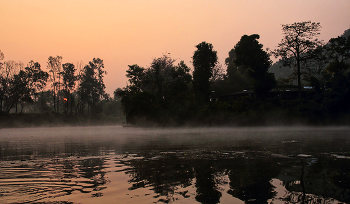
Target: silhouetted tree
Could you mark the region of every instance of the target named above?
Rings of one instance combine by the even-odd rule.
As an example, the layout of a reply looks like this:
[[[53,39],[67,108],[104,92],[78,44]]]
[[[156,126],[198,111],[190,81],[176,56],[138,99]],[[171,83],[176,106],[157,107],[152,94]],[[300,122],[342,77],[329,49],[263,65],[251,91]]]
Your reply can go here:
[[[25,69],[27,76],[29,80],[29,88],[31,89],[32,93],[36,93],[42,91],[45,87],[49,76],[47,72],[46,72],[41,69],[41,65],[38,62],[30,61]]]
[[[5,61],[1,63],[0,76],[0,96],[1,100],[2,108],[5,112],[9,112],[11,108],[12,108],[14,104],[17,104],[18,100],[15,100],[13,94],[15,94],[13,88],[15,77],[15,75],[19,73],[19,69],[20,71],[23,67],[23,64],[20,62],[16,62],[12,60],[8,60],[10,61]],[[4,57],[4,55],[2,55],[2,60]]]
[[[50,76],[50,80],[52,84],[51,86],[53,89],[53,97],[54,107],[54,111],[58,113],[59,111],[59,99],[58,94],[60,90],[60,82],[61,84],[60,78],[61,66],[62,60],[62,56],[58,56],[54,57],[50,56],[48,59],[47,66]]]
[[[248,74],[254,81],[254,90],[257,97],[261,98],[265,98],[268,91],[270,91],[276,84],[273,74],[267,72],[271,64],[271,61],[269,55],[266,51],[262,50],[263,45],[258,42],[259,36],[258,34],[254,34],[249,36],[246,35],[242,36],[240,41],[236,44],[235,49],[236,55],[235,64],[239,65],[243,65],[247,70]]]
[[[309,21],[303,22],[297,22],[292,24],[288,24],[282,25],[283,38],[279,44],[277,49],[273,52],[276,57],[281,57],[287,64],[291,64],[293,59],[295,60],[297,71],[299,97],[301,97],[301,62],[302,62],[310,58],[310,52],[317,48],[322,43],[317,38],[321,32],[319,32],[321,27],[320,23],[317,23]]]
[[[26,67],[24,72],[20,71],[19,79],[18,81],[20,85],[18,88],[22,91],[22,96],[18,97],[22,102],[26,102],[33,103],[35,99],[36,100],[38,93],[44,89],[46,85],[47,80],[49,76],[47,72],[41,70],[41,66],[38,62],[30,61]],[[21,91],[16,91],[17,93],[21,93]],[[23,105],[22,103],[22,108],[21,113],[23,109]]]
[[[187,90],[188,85],[191,81],[191,77],[189,73],[189,69],[182,60],[176,67],[174,64],[175,60],[166,55],[159,58],[155,58],[151,64],[151,65],[145,72],[145,76],[143,82],[144,89],[154,93],[157,98],[157,102],[164,108],[169,102],[175,100],[180,100],[179,95]]]
[[[145,68],[139,66],[135,64],[136,65],[129,65],[129,69],[125,72],[127,72],[126,76],[129,78],[128,80],[130,84],[129,84],[128,88],[133,92],[138,92],[142,91],[142,86],[143,78],[145,75]]]
[[[229,91],[232,92],[241,91],[245,88],[247,88],[252,85],[252,81],[250,77],[248,76],[247,71],[241,64],[241,66],[237,66],[234,61],[236,60],[236,54],[235,49],[231,49],[230,53],[229,51],[229,56],[225,59],[225,63],[227,68],[226,75],[226,80],[230,86]]]
[[[193,84],[196,96],[198,102],[208,102],[209,100],[210,88],[210,84],[209,80],[213,75],[213,69],[217,63],[218,58],[217,56],[217,52],[213,50],[213,48],[212,44],[204,42],[202,42],[196,46],[197,49],[194,53],[193,58],[192,56],[194,69],[193,76]]]
[[[65,112],[68,113],[69,105],[71,102],[70,92],[71,92],[75,85],[75,82],[77,78],[75,75],[75,72],[76,70],[74,65],[70,63],[66,63],[62,65],[63,69],[62,73],[64,88],[65,89],[64,91],[66,96],[65,99],[65,104],[66,104],[65,108]]]
[[[323,72],[326,83],[326,87],[325,98],[323,106],[325,110],[329,115],[338,117],[340,113],[340,115],[344,115],[350,111],[349,107],[350,95],[350,75],[348,71],[350,69],[350,65],[348,59],[350,59],[350,37],[339,37],[330,39],[325,47],[327,59],[329,63]]]
[[[328,72],[334,77],[344,74],[344,72],[348,69],[350,65],[346,63],[346,60],[350,58],[350,36],[346,38],[342,37],[334,38],[330,39],[328,43],[325,47],[327,54],[327,58],[330,63],[327,67],[326,70]]]
[[[37,62],[30,61],[27,66],[24,70],[20,70],[18,74],[14,74],[9,80],[7,84],[6,91],[6,100],[5,111],[8,112],[16,105],[16,113],[17,111],[17,102],[28,102],[32,103],[36,94],[44,88],[48,77],[48,73],[42,71],[39,63]],[[22,108],[23,110],[23,105]]]
[[[123,89],[116,90],[115,94],[122,98],[121,101],[123,105],[124,112],[126,116],[127,122],[134,123],[138,121],[163,123],[167,123],[169,118],[178,118],[185,110],[185,102],[188,92],[191,79],[190,70],[182,60],[178,65],[174,65],[175,60],[166,55],[161,57],[153,60],[149,68],[144,68],[137,65],[130,65],[126,75],[129,79],[129,85]]]
[[[215,181],[213,166],[212,162],[207,160],[202,160],[199,164],[198,166],[194,167],[195,172],[196,184],[195,183],[196,189],[197,187],[196,192],[197,194],[195,198],[197,202],[208,204],[214,204],[219,203],[222,193],[219,191]]]
[[[83,104],[83,106],[86,102],[88,105],[88,115],[91,107],[93,114],[97,113],[97,105],[104,95],[105,83],[104,85],[103,78],[105,73],[106,75],[106,71],[103,70],[104,67],[103,60],[102,60],[98,58],[93,58],[93,61],[90,61],[88,65],[85,66],[82,74],[80,77],[81,83],[80,81],[79,91],[80,97]],[[82,112],[82,107],[81,110]]]
[[[4,55],[2,51],[0,49],[0,74],[1,72],[0,77],[0,114],[2,111],[2,106],[4,94],[3,85],[3,74],[2,76],[3,68],[3,64],[5,64],[1,61],[4,59]]]

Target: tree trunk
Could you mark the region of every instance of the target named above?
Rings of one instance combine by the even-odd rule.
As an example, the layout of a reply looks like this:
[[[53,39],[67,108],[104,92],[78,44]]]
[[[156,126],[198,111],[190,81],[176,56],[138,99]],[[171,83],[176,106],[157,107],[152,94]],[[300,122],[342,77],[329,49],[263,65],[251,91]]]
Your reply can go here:
[[[20,113],[22,114],[23,112],[24,106],[22,101],[21,104],[21,109]]]
[[[57,98],[57,113],[59,113],[59,106],[60,96],[59,98],[60,92],[60,73],[58,79],[58,83]]]
[[[42,90],[41,93],[41,102],[40,100],[41,108],[41,113],[45,112],[44,111],[44,94]]]
[[[301,89],[302,91],[301,86],[301,78],[300,63],[300,55],[298,51],[297,53],[297,59],[296,57],[297,63],[297,69],[298,85],[298,92],[299,98],[300,100],[302,95],[301,93]]]
[[[54,85],[53,92],[54,92],[53,95],[54,108],[54,112],[56,112],[56,92],[55,87]]]

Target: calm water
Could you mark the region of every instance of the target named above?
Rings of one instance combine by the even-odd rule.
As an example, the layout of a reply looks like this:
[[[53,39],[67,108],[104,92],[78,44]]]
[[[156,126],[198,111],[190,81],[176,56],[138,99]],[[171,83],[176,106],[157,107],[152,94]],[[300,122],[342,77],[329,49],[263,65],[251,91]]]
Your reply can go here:
[[[350,203],[350,127],[334,128],[214,128],[159,129],[126,128],[111,126],[109,127],[79,127],[0,129],[0,203],[124,203]]]

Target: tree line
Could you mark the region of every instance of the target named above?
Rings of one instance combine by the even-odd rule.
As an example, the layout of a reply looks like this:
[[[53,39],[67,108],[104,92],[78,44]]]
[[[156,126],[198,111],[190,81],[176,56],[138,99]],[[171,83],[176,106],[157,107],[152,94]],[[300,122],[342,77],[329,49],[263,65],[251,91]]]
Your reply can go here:
[[[45,71],[38,62],[31,61],[26,65],[13,61],[4,61],[4,55],[0,50],[0,109],[2,114],[12,112],[16,113],[31,109],[31,112],[62,114],[66,115],[79,115],[120,117],[121,105],[128,123],[142,125],[249,125],[259,125],[279,123],[285,124],[298,123],[324,124],[340,122],[350,122],[350,110],[348,106],[350,99],[350,76],[349,72],[350,44],[350,30],[346,31],[343,36],[332,38],[326,43],[318,39],[321,27],[320,23],[308,21],[282,25],[282,38],[275,50],[264,49],[258,34],[244,35],[229,53],[225,61],[226,71],[218,61],[217,53],[211,43],[203,42],[198,44],[192,58],[192,69],[182,61],[178,61],[166,55],[153,59],[149,67],[142,67],[136,64],[129,66],[127,72],[128,86],[116,89],[113,98],[106,93],[103,79],[106,74],[103,61],[97,57],[84,66],[82,62],[76,64],[68,63],[62,64],[62,56],[49,56]],[[292,87],[293,83],[297,89],[297,97],[288,99],[282,97],[281,87]],[[274,77],[281,71],[289,68],[291,74],[282,78]],[[223,96],[232,94],[233,99],[228,100]],[[273,64],[271,56],[276,57],[279,61]],[[272,72],[271,67],[282,67]],[[312,88],[306,90],[305,85]]]
[[[203,42],[198,44],[192,58],[193,71],[182,61],[176,64],[176,60],[167,55],[154,59],[149,67],[141,67],[136,64],[130,65],[126,75],[129,83],[126,87],[116,89],[115,94],[120,97],[126,119],[128,123],[143,125],[239,125],[290,124],[306,123],[311,124],[326,124],[343,120],[349,122],[350,82],[349,66],[350,48],[350,35],[330,39],[327,44],[319,39],[321,24],[308,21],[282,25],[282,39],[275,50],[264,49],[262,44],[257,40],[261,37],[257,34],[249,35],[243,35],[240,40],[229,53],[225,61],[226,72],[218,62],[217,53],[211,43]],[[285,78],[276,80],[275,75],[268,71],[272,64],[271,56],[275,56],[279,61],[280,67],[287,67],[293,70],[291,75]],[[283,86],[291,86],[296,83],[298,98],[286,100],[277,95],[271,96],[271,92]],[[230,93],[241,92],[250,88],[253,94],[242,94],[233,100],[223,100],[220,96]],[[308,91],[303,87],[308,86]]]
[[[71,63],[62,63],[62,56],[50,56],[47,61],[46,71],[41,66],[38,62],[30,61],[25,67],[22,63],[11,60],[7,61],[4,60],[4,53],[0,52],[0,109],[2,114],[7,114],[11,112],[18,113],[26,112],[35,113],[40,113],[76,115],[89,115],[94,116],[112,112],[118,102],[110,97],[105,91],[104,77],[107,73],[104,69],[104,63],[102,59],[98,58],[94,58],[85,65],[80,61],[75,65]]]

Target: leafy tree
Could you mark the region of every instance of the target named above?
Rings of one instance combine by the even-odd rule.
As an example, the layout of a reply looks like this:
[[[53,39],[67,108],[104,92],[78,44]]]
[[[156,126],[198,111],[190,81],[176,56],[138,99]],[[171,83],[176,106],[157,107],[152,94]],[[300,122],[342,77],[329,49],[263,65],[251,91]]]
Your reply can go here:
[[[239,42],[235,45],[236,58],[234,62],[238,65],[243,65],[247,70],[248,75],[254,80],[254,90],[258,98],[262,98],[266,97],[267,92],[271,90],[276,84],[273,74],[268,73],[268,69],[271,65],[271,61],[269,55],[266,51],[262,50],[263,45],[258,42],[259,36],[258,34],[254,34],[249,36],[247,35],[242,36]]]
[[[176,118],[183,113],[188,92],[192,77],[189,73],[190,70],[183,61],[175,65],[175,61],[165,54],[164,56],[154,59],[149,68],[143,68],[136,65],[131,65],[127,71],[127,76],[129,79],[130,84],[123,89],[117,89],[114,94],[122,98],[121,100],[126,118],[127,122],[134,123],[137,121],[166,123],[170,116],[171,117]]]
[[[48,78],[48,73],[42,71],[39,63],[37,62],[30,61],[27,66],[24,70],[20,70],[18,74],[14,74],[10,79],[7,85],[6,94],[6,104],[5,108],[8,113],[13,107],[13,106],[19,102],[27,102],[32,103],[38,92],[42,90],[46,86],[46,82]],[[16,106],[16,113],[17,111],[17,104]]]
[[[303,22],[297,22],[292,24],[288,24],[282,25],[283,40],[278,44],[278,48],[274,50],[273,54],[277,57],[281,57],[287,64],[291,64],[293,60],[296,62],[297,74],[298,83],[299,97],[301,97],[301,62],[306,61],[304,60],[310,59],[310,53],[316,48],[323,43],[317,39],[320,33],[321,24],[309,21]]]
[[[136,65],[129,65],[129,69],[125,72],[127,72],[126,76],[129,78],[128,80],[130,84],[128,87],[131,91],[135,92],[139,92],[142,91],[142,82],[143,78],[145,75],[145,70],[144,68],[139,66],[135,64]]]
[[[350,58],[350,36],[346,37],[339,37],[330,39],[328,43],[324,47],[326,54],[327,60],[329,63],[326,67],[324,71],[324,76],[326,80],[326,89],[328,90],[325,94],[325,103],[324,107],[326,107],[330,115],[334,115],[343,114],[350,110],[348,105],[350,100],[350,75],[348,71],[350,68],[349,60]]]
[[[40,92],[45,88],[47,80],[49,76],[47,72],[41,70],[41,66],[38,62],[30,61],[24,71],[20,71],[18,78],[16,75],[15,82],[16,86],[15,92],[19,95],[18,100],[22,101],[22,111],[23,109],[23,102],[27,102],[32,103],[36,100],[37,97],[39,92]]]
[[[11,80],[10,93],[9,91],[10,97],[10,103],[9,103],[7,108],[7,112],[9,112],[16,103],[16,114],[17,112],[17,103],[20,102],[32,102],[31,94],[31,90],[29,87],[29,82],[27,73],[25,71],[21,70],[18,74],[14,75],[12,82]]]
[[[346,37],[342,37],[334,38],[330,39],[328,43],[325,47],[327,54],[327,58],[330,63],[325,70],[335,77],[344,74],[345,71],[349,68],[349,64],[346,63],[346,60],[350,59],[350,36]]]
[[[175,60],[166,55],[159,58],[155,58],[152,62],[151,65],[145,72],[143,83],[144,89],[152,92],[156,95],[158,102],[163,104],[169,102],[170,100],[174,100],[174,98],[178,98],[178,94],[182,93],[186,91],[191,80],[191,77],[189,73],[190,70],[182,60],[177,66],[175,64]]]
[[[81,74],[80,78],[79,92],[82,103],[82,106],[80,107],[80,111],[82,111],[86,103],[88,106],[88,115],[90,111],[90,107],[92,109],[92,113],[94,114],[98,113],[97,106],[98,102],[102,99],[104,95],[105,85],[103,81],[103,79],[104,75],[108,73],[102,69],[104,69],[104,67],[103,60],[102,60],[98,58],[93,58],[93,60],[89,62],[89,64],[84,67],[82,75]]]
[[[66,106],[65,108],[65,112],[68,113],[69,104],[71,103],[70,95],[71,95],[70,93],[74,87],[76,82],[77,78],[75,75],[75,72],[76,70],[74,65],[70,63],[66,63],[62,65],[63,71],[61,72],[62,78],[63,76],[63,81],[65,96],[65,102]]]
[[[231,49],[229,53],[228,52],[229,56],[225,59],[225,63],[227,67],[227,72],[226,70],[228,77],[233,76],[237,71],[238,73],[238,67],[234,62],[234,61],[236,58],[236,53],[234,49]]]
[[[227,68],[226,75],[226,81],[228,82],[230,89],[229,87],[229,92],[231,92],[242,91],[243,89],[248,87],[252,85],[252,81],[250,77],[248,76],[247,71],[242,65],[240,66],[235,65],[236,55],[235,49],[231,49],[230,53],[229,51],[229,56],[225,59],[225,63]]]
[[[14,102],[13,91],[13,87],[12,87],[14,82],[15,76],[23,66],[23,64],[19,62],[19,63],[12,60],[8,60],[10,61],[5,61],[1,63],[0,76],[0,94],[1,110],[4,110],[5,112],[9,112],[11,108],[12,108],[14,103],[17,103],[16,99]],[[2,55],[2,60],[4,57],[4,55]]]
[[[196,96],[198,102],[205,102],[209,101],[210,88],[210,84],[209,80],[213,75],[213,70],[215,66],[217,63],[218,58],[217,56],[217,52],[213,50],[213,48],[212,44],[204,42],[202,42],[196,46],[197,49],[194,53],[193,58],[192,56],[194,69],[193,76],[193,84]]]
[[[47,81],[49,76],[47,72],[46,72],[41,69],[41,65],[38,62],[30,61],[25,69],[25,71],[27,75],[29,88],[33,94],[37,93],[43,90],[46,86]]]

